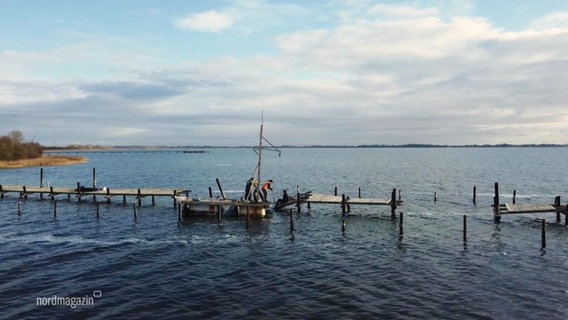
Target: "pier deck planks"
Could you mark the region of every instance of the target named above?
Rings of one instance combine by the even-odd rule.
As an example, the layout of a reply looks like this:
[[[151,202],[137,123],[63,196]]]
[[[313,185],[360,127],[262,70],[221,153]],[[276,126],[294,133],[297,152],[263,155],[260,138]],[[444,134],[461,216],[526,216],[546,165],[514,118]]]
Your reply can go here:
[[[513,214],[528,213],[551,212],[556,212],[558,209],[554,205],[544,204],[505,204],[507,210],[500,213],[505,214]]]
[[[305,201],[311,203],[326,203],[341,204],[343,198],[340,196],[329,195],[316,193],[312,193],[310,197]],[[345,202],[348,204],[371,205],[390,205],[391,201],[386,199],[376,198],[350,198]]]
[[[141,197],[150,196],[168,196],[173,197],[175,195],[185,194],[190,191],[182,188],[177,189],[169,188],[115,188],[117,189],[108,188],[108,190],[88,191],[79,192],[83,196],[91,195],[110,196],[136,196],[140,195]],[[76,188],[54,187],[41,187],[25,186],[26,190],[25,191],[26,194],[41,193],[58,195],[63,194],[71,194],[73,195],[78,193]],[[2,185],[2,193],[18,192],[23,194],[24,190],[24,186],[16,185]],[[141,193],[137,193],[139,189]]]

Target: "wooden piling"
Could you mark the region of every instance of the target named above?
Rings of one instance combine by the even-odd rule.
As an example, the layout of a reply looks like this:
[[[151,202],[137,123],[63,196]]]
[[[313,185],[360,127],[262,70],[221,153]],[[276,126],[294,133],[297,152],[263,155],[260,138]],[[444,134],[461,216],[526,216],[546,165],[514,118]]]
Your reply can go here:
[[[27,189],[25,185],[23,187],[23,193],[24,199],[27,199]]]
[[[467,215],[464,214],[463,217],[463,242],[466,243],[467,241]]]
[[[301,212],[301,199],[299,191],[299,187],[297,190],[296,198],[296,202],[297,212]]]
[[[181,203],[178,203],[177,208],[178,206],[178,223],[182,222],[182,207]]]
[[[92,187],[95,188],[96,188],[96,168],[93,168],[92,171]]]
[[[401,195],[401,191],[399,188],[398,193],[398,199],[399,201],[402,200]]]
[[[107,204],[110,204],[111,199],[110,192],[110,188],[107,188],[106,191]]]
[[[208,188],[209,192],[209,196],[212,200],[213,197],[212,188],[210,187]]]
[[[347,211],[346,197],[345,194],[342,194],[342,198],[341,205],[342,213],[344,216]]]
[[[403,236],[403,212],[400,212],[399,217],[399,237],[402,238]]]
[[[494,200],[494,205],[493,203],[494,209],[494,220],[496,223],[500,222],[500,210],[499,191],[499,186],[498,182],[495,182],[494,185],[494,193],[495,191]]]
[[[137,193],[138,206],[141,206],[142,197],[141,196],[141,189],[139,189],[138,188]]]
[[[359,187],[358,190],[358,197],[361,198],[362,198],[361,189],[361,187]]]
[[[513,194],[512,203],[515,204],[516,202],[516,190],[517,189],[513,190]]]
[[[0,183],[0,199],[3,199],[4,198],[4,194],[2,185]]]
[[[339,195],[338,194],[338,190],[337,186],[335,186],[334,193],[335,196]]]
[[[434,192],[434,202],[437,202],[437,192]]]
[[[77,196],[79,203],[81,200],[81,195],[80,186],[80,182],[77,182]]]
[[[560,210],[561,200],[561,196],[556,196],[554,205],[557,209],[556,214],[556,222],[559,223],[561,222],[561,218],[560,216],[561,212]]]
[[[53,188],[54,187],[50,186],[50,196],[52,201],[54,201],[55,197],[54,193],[53,192]]]
[[[43,188],[43,168],[40,168],[40,188]],[[40,200],[43,200],[43,192],[40,192]]]
[[[476,190],[476,186],[473,186],[473,204],[476,204],[476,192],[477,194]]]
[[[546,248],[546,220],[544,219],[542,219],[541,230],[541,248],[544,249]]]
[[[216,182],[218,186],[222,199],[225,200],[226,198],[220,182],[219,178],[216,178]]]
[[[393,217],[395,216],[395,212],[397,207],[396,206],[396,188],[393,188],[391,195],[391,217]]]
[[[246,228],[249,229],[250,225],[250,206],[247,205],[246,216]]]

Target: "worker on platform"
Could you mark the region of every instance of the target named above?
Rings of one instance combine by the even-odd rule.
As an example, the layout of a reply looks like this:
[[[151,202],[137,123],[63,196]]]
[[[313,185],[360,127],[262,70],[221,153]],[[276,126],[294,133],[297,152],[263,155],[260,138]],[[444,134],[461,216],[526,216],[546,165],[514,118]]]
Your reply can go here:
[[[263,201],[267,201],[267,191],[268,189],[273,190],[271,186],[271,185],[273,182],[273,180],[267,180],[263,185],[261,191],[262,199]]]
[[[244,200],[247,201],[249,200],[250,195],[252,187],[252,184],[254,180],[254,177],[251,177],[247,182],[245,187],[245,191]]]

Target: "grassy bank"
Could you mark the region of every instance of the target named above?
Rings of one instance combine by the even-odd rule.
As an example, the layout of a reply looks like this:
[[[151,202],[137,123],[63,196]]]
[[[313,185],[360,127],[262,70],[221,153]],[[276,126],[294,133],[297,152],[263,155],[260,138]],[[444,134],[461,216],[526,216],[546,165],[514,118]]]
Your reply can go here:
[[[39,158],[9,161],[0,161],[0,168],[18,168],[30,166],[50,166],[67,165],[86,162],[88,161],[87,157],[81,156],[57,155],[45,155]]]

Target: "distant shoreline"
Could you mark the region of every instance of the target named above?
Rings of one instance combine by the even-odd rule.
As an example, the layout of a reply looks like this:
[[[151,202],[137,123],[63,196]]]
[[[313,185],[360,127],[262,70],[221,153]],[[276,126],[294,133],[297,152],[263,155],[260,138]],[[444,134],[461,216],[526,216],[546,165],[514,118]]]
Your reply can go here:
[[[82,156],[56,155],[45,155],[39,158],[8,161],[0,161],[0,169],[9,169],[26,167],[33,166],[53,166],[68,165],[87,162],[89,158]]]
[[[453,145],[425,144],[397,144],[390,145],[386,144],[356,145],[308,145],[304,146],[298,145],[277,145],[278,148],[557,148],[568,147],[568,144],[504,144],[481,144]],[[116,151],[132,149],[144,149],[148,150],[171,149],[201,149],[246,148],[257,147],[252,145],[230,146],[198,145],[176,146],[155,146],[133,145],[128,145],[124,146],[111,146],[92,148],[78,148],[56,147],[48,147],[44,148],[44,153],[71,152],[112,151]]]

